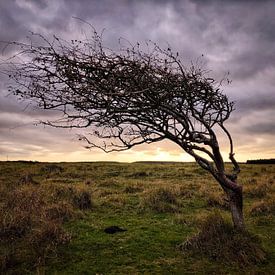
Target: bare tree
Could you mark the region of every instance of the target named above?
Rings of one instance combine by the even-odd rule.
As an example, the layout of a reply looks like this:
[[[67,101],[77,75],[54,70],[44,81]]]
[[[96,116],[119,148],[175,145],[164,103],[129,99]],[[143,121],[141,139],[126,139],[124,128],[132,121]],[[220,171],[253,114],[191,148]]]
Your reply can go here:
[[[239,166],[234,157],[232,137],[224,124],[233,110],[233,104],[220,89],[220,85],[207,76],[206,72],[199,67],[191,65],[189,69],[183,65],[177,53],[173,53],[170,48],[164,49],[152,43],[143,51],[138,44],[114,51],[103,47],[101,36],[94,32],[94,36],[89,40],[73,40],[69,42],[54,37],[52,43],[40,36],[42,44],[28,43],[14,43],[22,49],[18,56],[24,59],[20,62],[11,61],[8,72],[13,84],[9,87],[11,92],[21,98],[34,100],[41,109],[52,109],[61,111],[61,116],[58,120],[43,122],[47,125],[64,128],[90,128],[90,134],[79,138],[87,142],[87,148],[99,148],[107,152],[126,150],[140,144],[151,143],[167,139],[177,144],[186,152],[191,155],[202,168],[210,172],[228,196],[234,225],[238,229],[244,229],[242,193],[242,186],[237,183],[237,176],[240,171]],[[217,137],[217,129],[222,130],[230,142],[229,158],[233,165],[232,171],[226,171]]]

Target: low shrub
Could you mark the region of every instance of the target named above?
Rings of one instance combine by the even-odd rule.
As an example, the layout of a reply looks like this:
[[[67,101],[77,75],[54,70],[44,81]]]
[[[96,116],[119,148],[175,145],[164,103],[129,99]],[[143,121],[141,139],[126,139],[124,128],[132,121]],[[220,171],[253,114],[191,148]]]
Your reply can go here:
[[[187,240],[179,247],[184,251],[196,256],[200,255],[216,261],[222,262],[228,265],[237,264],[240,266],[246,266],[260,263],[265,261],[266,257],[266,254],[261,245],[261,243],[257,236],[253,235],[246,231],[242,231],[242,232],[234,230],[231,224],[225,221],[220,214],[216,213],[207,217],[200,225],[200,232]]]

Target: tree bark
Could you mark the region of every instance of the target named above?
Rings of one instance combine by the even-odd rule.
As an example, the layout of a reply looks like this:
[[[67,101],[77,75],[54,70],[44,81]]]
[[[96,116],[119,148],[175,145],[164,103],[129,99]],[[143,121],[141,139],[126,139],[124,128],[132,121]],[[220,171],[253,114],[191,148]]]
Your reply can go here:
[[[243,215],[243,195],[242,188],[240,185],[240,188],[235,190],[229,190],[228,193],[229,203],[232,217],[233,225],[234,223],[234,228],[238,230],[244,230],[245,228],[244,220]]]

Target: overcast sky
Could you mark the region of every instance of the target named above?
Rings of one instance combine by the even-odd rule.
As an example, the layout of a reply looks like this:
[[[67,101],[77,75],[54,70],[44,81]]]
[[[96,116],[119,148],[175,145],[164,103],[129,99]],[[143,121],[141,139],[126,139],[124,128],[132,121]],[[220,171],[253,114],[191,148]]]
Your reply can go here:
[[[216,79],[220,79],[229,71],[232,84],[223,88],[232,100],[236,101],[236,109],[227,125],[234,138],[237,160],[243,161],[247,159],[275,157],[275,1],[215,0],[176,0],[172,1],[156,0],[97,0],[92,1],[86,0],[0,0],[0,41],[25,41],[30,31],[39,32],[50,38],[54,34],[69,40],[84,37],[89,34],[89,30],[74,16],[90,22],[98,31],[105,29],[104,38],[106,44],[116,48],[120,36],[134,43],[150,39],[162,45],[169,43],[174,51],[178,51],[183,61],[188,65],[193,60],[200,58]],[[122,153],[106,154],[98,150],[87,151],[75,137],[76,131],[63,131],[34,125],[36,121],[49,115],[19,102],[12,96],[7,97],[6,78],[0,74],[0,160],[15,160],[20,159],[46,161],[114,160],[119,161],[154,160],[172,160],[179,161],[192,160],[176,146],[168,142],[159,143],[137,147],[130,151]],[[9,50],[2,51],[4,44],[0,43],[0,57],[2,61],[10,54]],[[228,149],[222,141],[225,157]]]

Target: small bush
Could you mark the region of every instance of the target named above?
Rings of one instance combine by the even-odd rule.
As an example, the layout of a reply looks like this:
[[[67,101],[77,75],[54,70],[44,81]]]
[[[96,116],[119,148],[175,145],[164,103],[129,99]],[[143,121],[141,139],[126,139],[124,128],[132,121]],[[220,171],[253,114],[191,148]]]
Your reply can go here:
[[[155,189],[145,192],[144,196],[141,201],[140,206],[143,209],[149,209],[159,213],[170,212],[176,212],[178,209],[178,203],[175,194],[170,190],[166,188],[158,188],[160,189]]]
[[[240,266],[244,266],[261,263],[261,262],[265,261],[266,255],[261,246],[260,240],[255,236],[246,231],[240,232],[235,231],[231,224],[225,222],[220,214],[212,214],[205,219],[200,226],[200,232],[196,235],[188,239],[180,246],[182,250],[187,251],[194,255],[200,255],[216,261],[223,262],[228,265],[236,263]]]
[[[274,216],[275,210],[275,199],[271,199],[267,200],[263,200],[259,202],[255,202],[251,207],[250,211],[250,215],[255,216],[262,215],[266,215],[273,214]]]

